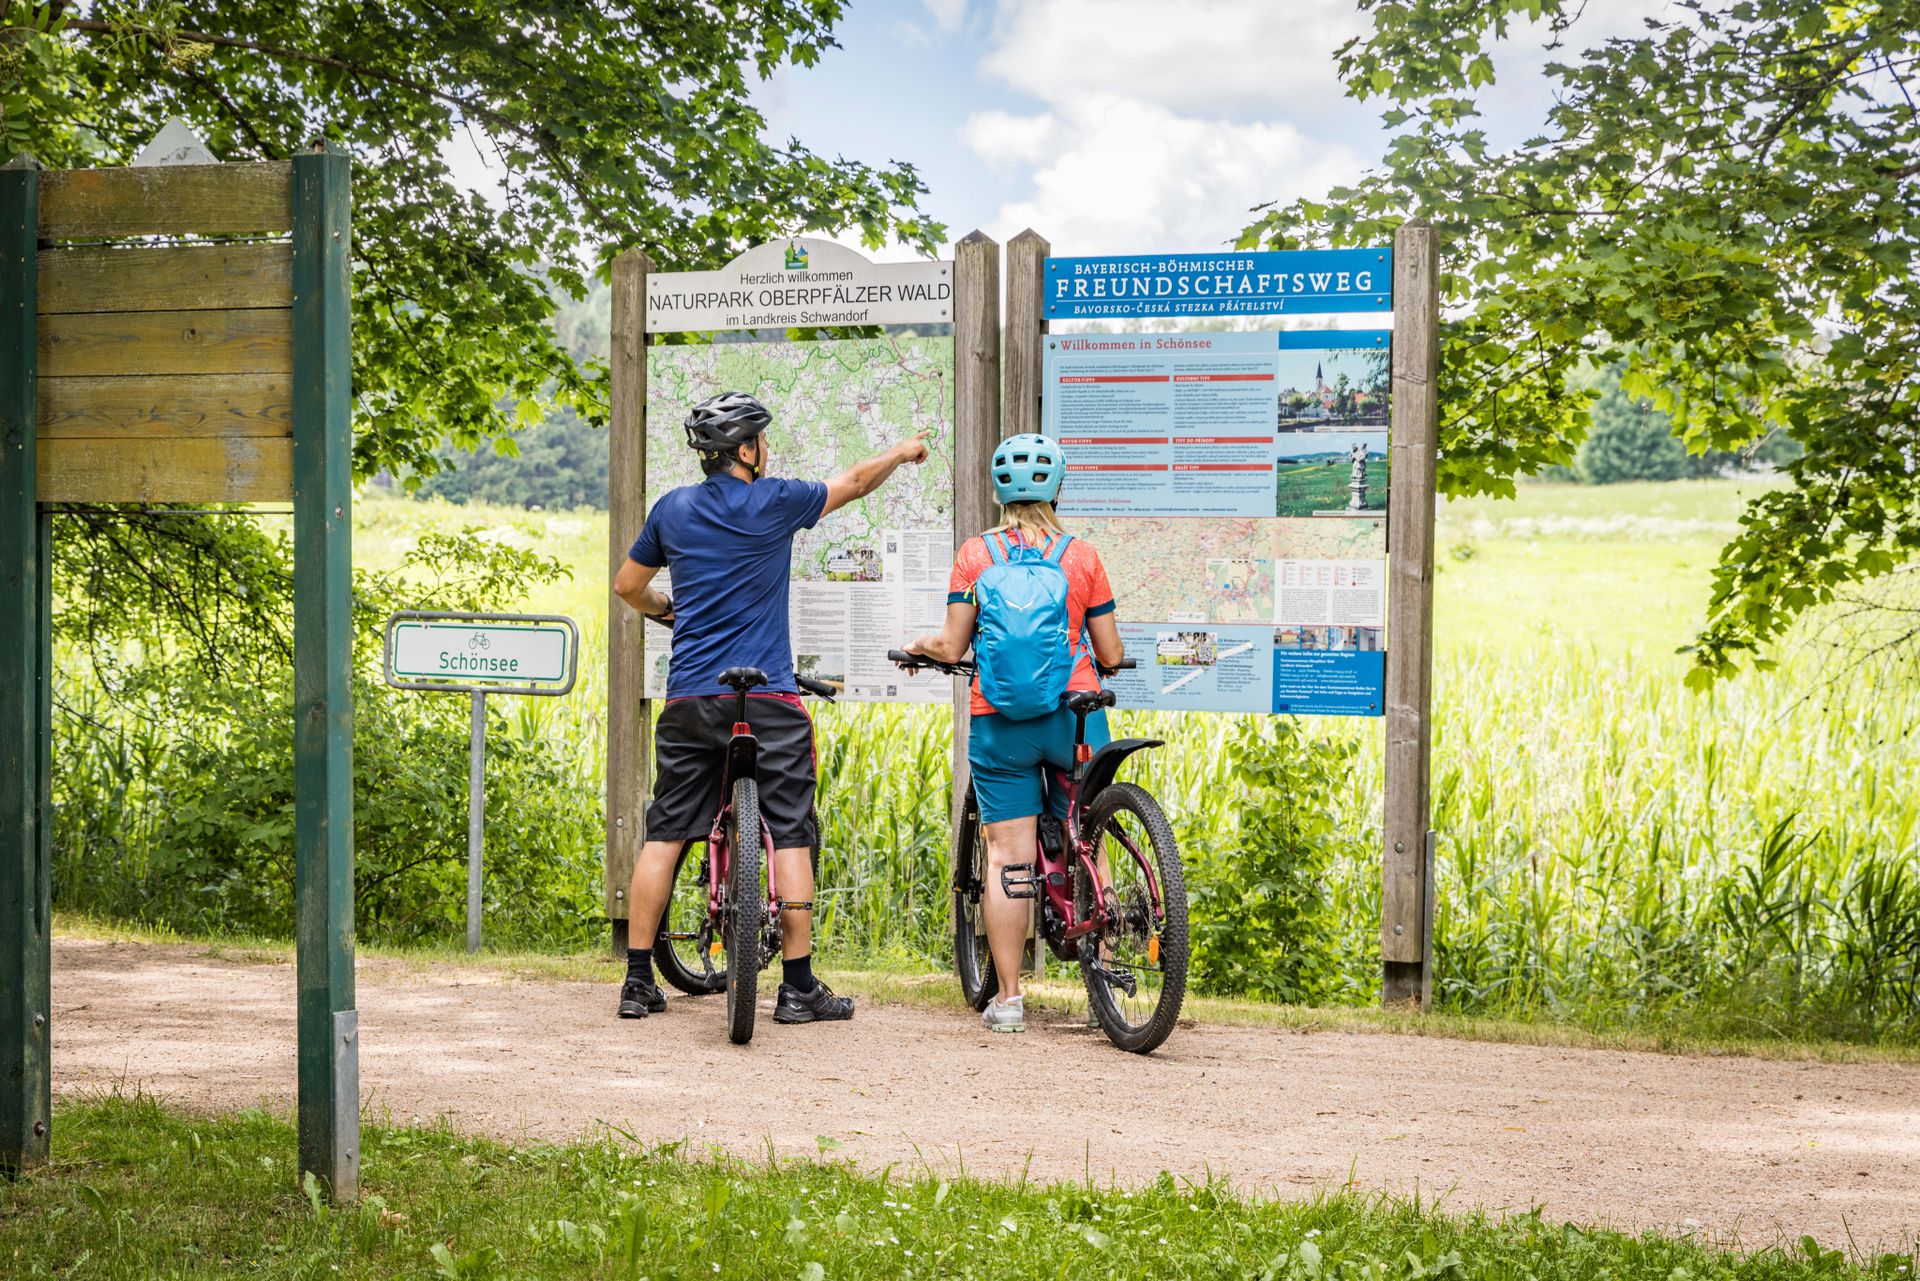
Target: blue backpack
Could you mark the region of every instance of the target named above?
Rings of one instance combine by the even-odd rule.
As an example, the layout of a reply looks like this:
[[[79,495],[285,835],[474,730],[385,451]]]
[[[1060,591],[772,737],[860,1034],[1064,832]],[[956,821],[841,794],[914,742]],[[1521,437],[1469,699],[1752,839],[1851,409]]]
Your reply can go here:
[[[1013,720],[1026,720],[1053,713],[1062,703],[1075,663],[1070,644],[1069,582],[1060,562],[1072,537],[1062,534],[1045,553],[1018,540],[1009,547],[1004,536],[984,535],[992,563],[981,572],[973,587],[979,615],[974,643],[982,696],[1001,714]]]

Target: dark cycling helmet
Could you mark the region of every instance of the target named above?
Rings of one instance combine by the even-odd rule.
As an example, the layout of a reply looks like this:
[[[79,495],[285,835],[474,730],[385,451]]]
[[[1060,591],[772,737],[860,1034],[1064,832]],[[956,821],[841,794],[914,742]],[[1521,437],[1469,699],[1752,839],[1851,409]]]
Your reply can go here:
[[[751,394],[738,391],[728,391],[704,400],[693,406],[684,423],[689,446],[703,452],[731,455],[735,450],[759,436],[771,423],[771,415],[767,408]]]

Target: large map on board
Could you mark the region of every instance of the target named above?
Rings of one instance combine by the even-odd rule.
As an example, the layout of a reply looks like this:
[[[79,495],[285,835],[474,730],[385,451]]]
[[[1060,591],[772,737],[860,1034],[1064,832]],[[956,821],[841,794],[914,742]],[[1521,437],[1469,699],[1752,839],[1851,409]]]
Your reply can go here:
[[[1386,497],[1388,488],[1389,331],[1296,330],[1252,333],[1107,333],[1047,337],[1043,421],[1065,450],[1068,475],[1060,506],[1070,525],[1100,550],[1114,588],[1122,639],[1137,666],[1112,680],[1125,706],[1375,715],[1383,710]]]
[[[885,659],[885,651],[940,625],[952,555],[953,433],[953,350],[951,338],[892,337],[802,342],[726,342],[693,346],[656,346],[648,352],[647,505],[675,486],[701,481],[696,455],[685,446],[682,424],[688,405],[725,390],[745,390],[759,397],[774,414],[769,449],[774,473],[821,480],[917,432],[929,432],[930,457],[923,465],[902,467],[880,491],[833,514],[795,539],[791,619],[798,671],[838,684],[853,699],[942,702],[950,696],[944,684],[905,681]],[[648,696],[663,696],[669,651],[663,631],[648,631]]]

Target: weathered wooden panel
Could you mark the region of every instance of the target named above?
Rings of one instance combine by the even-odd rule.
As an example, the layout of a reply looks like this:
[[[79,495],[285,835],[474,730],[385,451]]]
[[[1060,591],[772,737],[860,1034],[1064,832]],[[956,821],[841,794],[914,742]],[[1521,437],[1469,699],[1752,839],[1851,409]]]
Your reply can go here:
[[[954,263],[954,358],[955,364],[954,547],[996,524],[997,510],[987,466],[1001,437],[1001,353],[1000,246],[977,229],[956,243]],[[971,717],[967,684],[953,681],[952,805],[950,819],[957,829],[968,780],[967,751]],[[1044,946],[1037,946],[1035,956],[1044,955]]]
[[[243,374],[239,375],[170,375],[49,378],[38,381],[37,430],[40,439],[152,437],[267,437],[292,435],[292,394],[289,374]]]
[[[608,599],[608,682],[605,891],[613,954],[624,955],[628,944],[629,891],[633,870],[644,839],[644,814],[652,789],[651,710],[645,696],[645,621],[610,591]],[[647,397],[646,280],[653,264],[643,250],[629,249],[614,260],[611,276],[609,558],[609,586],[626,558],[628,545],[645,520],[646,453],[645,414]]]
[[[42,316],[38,334],[39,375],[43,378],[96,375],[290,373],[292,368],[292,312],[286,308],[215,311],[95,312]]]
[[[145,235],[228,235],[283,234],[291,229],[291,164],[282,161],[189,166],[167,166],[47,171],[41,177],[38,236],[47,240],[100,239]]]
[[[292,299],[290,244],[282,241],[146,248],[77,247],[40,250],[38,314],[290,307]]]
[[[39,442],[37,460],[37,497],[39,502],[257,502],[285,500],[292,496],[292,438],[130,438],[108,445],[96,439],[44,439]]]
[[[1430,822],[1431,701],[1439,346],[1436,236],[1427,221],[1417,218],[1403,224],[1395,236],[1388,536],[1387,653],[1385,663],[1385,786],[1381,932],[1384,1004],[1427,1003],[1431,979],[1422,962],[1430,954],[1426,849]]]
[[[1040,432],[1045,335],[1048,331],[1044,302],[1044,262],[1051,249],[1050,242],[1030,228],[1011,239],[1006,249],[1006,327],[1003,348],[1003,406],[1000,430],[1005,436]]]

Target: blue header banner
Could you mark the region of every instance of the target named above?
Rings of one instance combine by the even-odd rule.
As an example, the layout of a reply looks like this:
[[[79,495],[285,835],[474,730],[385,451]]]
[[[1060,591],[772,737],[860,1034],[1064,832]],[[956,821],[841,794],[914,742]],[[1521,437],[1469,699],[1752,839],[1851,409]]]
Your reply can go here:
[[[1366,249],[1224,252],[1091,257],[1049,257],[1045,266],[1045,314],[1048,319],[1182,318],[1391,311],[1392,251],[1390,246]]]

